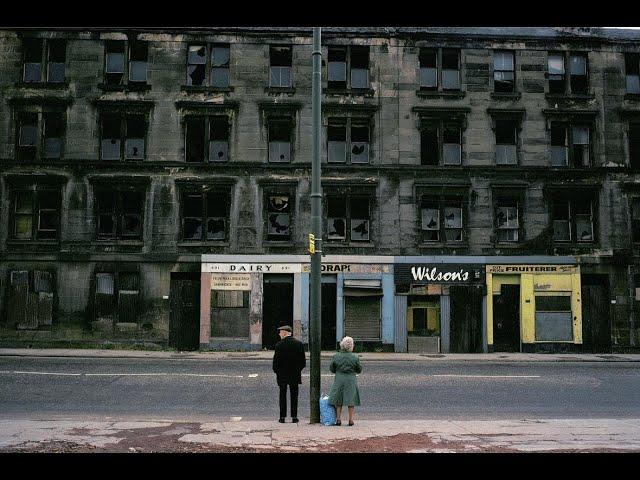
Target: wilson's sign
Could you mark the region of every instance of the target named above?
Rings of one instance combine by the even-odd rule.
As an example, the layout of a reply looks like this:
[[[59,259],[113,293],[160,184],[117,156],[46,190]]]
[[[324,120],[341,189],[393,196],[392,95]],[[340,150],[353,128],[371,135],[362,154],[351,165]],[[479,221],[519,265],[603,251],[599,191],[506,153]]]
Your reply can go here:
[[[467,265],[449,264],[436,265],[430,264],[415,265],[409,264],[394,264],[394,276],[396,284],[465,284],[480,283],[484,282],[484,266],[480,266],[471,268]]]

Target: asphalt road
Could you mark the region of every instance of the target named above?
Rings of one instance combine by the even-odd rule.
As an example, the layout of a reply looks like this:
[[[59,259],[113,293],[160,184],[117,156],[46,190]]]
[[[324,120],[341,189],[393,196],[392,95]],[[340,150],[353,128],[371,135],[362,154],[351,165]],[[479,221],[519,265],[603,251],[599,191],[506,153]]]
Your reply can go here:
[[[0,357],[0,419],[73,419],[100,420],[111,419],[216,421],[234,419],[272,419],[278,416],[278,391],[270,361],[250,359],[220,360],[185,359],[57,358]],[[461,419],[570,418],[640,418],[640,366],[636,363],[599,363],[543,362],[521,363],[452,362],[440,361],[366,361],[358,378],[362,404],[356,411],[356,419]],[[309,418],[309,368],[304,371],[300,395],[299,418]],[[332,380],[327,361],[322,361],[322,392],[328,393]]]

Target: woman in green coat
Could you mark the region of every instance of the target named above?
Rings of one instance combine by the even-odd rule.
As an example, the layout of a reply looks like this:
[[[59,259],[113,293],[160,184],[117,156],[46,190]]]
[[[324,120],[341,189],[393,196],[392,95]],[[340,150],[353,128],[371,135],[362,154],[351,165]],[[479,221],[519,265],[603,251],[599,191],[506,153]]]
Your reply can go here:
[[[360,401],[359,392],[356,379],[356,374],[361,373],[362,369],[359,358],[356,354],[352,353],[354,345],[353,338],[346,336],[340,343],[341,351],[335,354],[332,359],[330,367],[330,371],[335,374],[334,382],[330,390],[328,403],[336,407],[336,425],[341,425],[341,414],[343,405],[348,406],[349,426],[354,425],[353,419],[354,407],[360,405]]]

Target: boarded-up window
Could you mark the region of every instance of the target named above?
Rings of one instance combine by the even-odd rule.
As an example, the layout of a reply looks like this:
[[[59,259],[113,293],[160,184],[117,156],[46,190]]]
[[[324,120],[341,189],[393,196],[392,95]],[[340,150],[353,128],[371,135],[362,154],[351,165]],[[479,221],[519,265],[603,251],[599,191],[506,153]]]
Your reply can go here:
[[[536,313],[536,329],[535,333],[536,341],[573,341],[573,326],[572,317],[571,298],[570,294],[563,294],[559,293],[552,295],[536,295],[535,299]]]
[[[115,276],[111,273],[97,273],[96,278],[95,316],[97,320],[104,318],[112,319],[114,314],[115,294]]]
[[[51,326],[53,317],[54,290],[55,290],[53,274],[45,271],[33,271],[30,275],[30,271],[12,271],[10,275],[10,288],[8,302],[9,321],[19,329],[36,329],[40,326]]]
[[[249,291],[233,291],[211,290],[211,337],[244,338],[249,338]]]

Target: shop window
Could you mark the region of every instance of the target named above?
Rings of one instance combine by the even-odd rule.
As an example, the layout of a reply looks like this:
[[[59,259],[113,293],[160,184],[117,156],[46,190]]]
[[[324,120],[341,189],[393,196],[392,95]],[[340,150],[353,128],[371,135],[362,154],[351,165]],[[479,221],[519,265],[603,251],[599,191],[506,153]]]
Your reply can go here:
[[[47,39],[27,38],[23,40],[23,82],[28,83],[36,83],[44,81],[48,83],[63,83],[65,79],[66,45],[66,41],[62,39]],[[46,70],[42,67],[46,64]]]
[[[105,190],[96,192],[96,198],[98,219],[97,220],[97,239],[142,240],[143,213],[144,201],[144,193],[139,191],[122,191]]]
[[[147,122],[145,116],[141,115],[120,112],[118,113],[103,113],[101,116],[101,160],[113,160],[140,161],[145,159],[145,153]]]
[[[291,233],[290,229],[291,223],[291,212],[290,197],[283,195],[271,195],[267,197],[267,240],[278,241],[287,241],[291,239]]]
[[[423,242],[460,242],[464,240],[463,227],[463,211],[462,200],[455,198],[440,198],[424,195],[421,199],[421,224],[422,238]]]
[[[249,320],[249,303],[250,291],[233,291],[211,290],[211,337],[242,338],[248,338],[250,327]]]
[[[136,323],[139,317],[140,291],[139,285],[140,277],[138,272],[101,272],[95,274],[95,290],[94,317],[96,321],[105,320],[122,323]]]
[[[640,169],[640,123],[630,123],[629,126],[629,164],[632,169]]]
[[[591,151],[590,126],[586,125],[564,123],[560,122],[551,122],[550,134],[551,142],[551,166],[560,167],[572,166],[577,168],[582,167],[589,167],[591,164]]]
[[[630,94],[640,94],[640,54],[634,53],[627,53],[625,56],[626,89],[626,92]]]
[[[418,300],[413,296],[410,301],[410,306],[407,318],[407,332],[408,336],[417,336],[421,337],[434,336],[440,336],[441,332],[440,327],[440,305],[439,298],[435,297],[422,297]]]
[[[631,216],[632,234],[632,238],[634,243],[640,243],[640,197],[632,197],[631,202]]]
[[[280,119],[270,118],[268,122],[269,163],[287,163],[291,162],[291,141],[292,127],[290,119]]]
[[[518,163],[517,152],[517,125],[514,121],[506,120],[496,120],[495,125],[496,157],[496,165],[515,165]]]
[[[187,116],[185,120],[185,150],[186,162],[193,163],[216,162],[225,162],[229,160],[229,137],[230,133],[229,118],[225,115],[219,115],[217,116]]]
[[[209,45],[205,44],[189,45],[187,55],[187,86],[201,86],[210,85],[217,88],[227,88],[230,84],[230,48],[229,44],[216,43]]]
[[[55,286],[55,278],[52,272],[37,270],[15,270],[9,272],[9,287],[7,308],[8,317],[17,329],[37,329],[43,326],[51,326],[53,322],[53,313]]]
[[[518,202],[512,201],[499,201],[496,206],[496,222],[497,242],[518,242],[520,225],[519,218],[519,206]]]
[[[203,193],[189,192],[184,192],[182,196],[182,239],[188,241],[225,241],[228,237],[229,209],[229,192],[207,192]]]
[[[270,46],[270,69],[269,86],[284,88],[292,86],[292,47],[288,46]]]
[[[435,91],[439,90],[448,91],[453,91],[460,90],[460,51],[453,49],[432,49],[422,48],[419,53],[420,73],[420,90],[429,91]]]
[[[588,243],[594,241],[593,200],[589,201],[572,199],[556,199],[553,203],[552,213],[553,221],[553,237],[555,242],[569,242]]]
[[[536,341],[573,341],[573,327],[571,302],[571,298],[570,294],[555,293],[549,292],[549,294],[541,295],[538,291],[535,296],[535,332]]]
[[[421,131],[421,161],[422,165],[460,165],[462,154],[462,139],[461,125],[454,123],[448,123],[436,120],[422,122]]]
[[[131,86],[142,85],[147,85],[148,61],[148,43],[143,41],[136,40],[126,41],[121,40],[117,41],[110,40],[105,42],[105,85],[110,86],[121,86],[127,84]]]
[[[494,76],[494,91],[498,93],[513,93],[515,90],[515,72],[514,51],[495,51],[494,54],[493,64]]]
[[[336,196],[327,196],[327,237],[328,241],[370,242],[370,201],[369,197],[349,196],[338,197]]]
[[[60,208],[60,194],[59,190],[35,187],[28,189],[12,191],[13,218],[12,238],[16,240],[54,240],[58,238]]]

